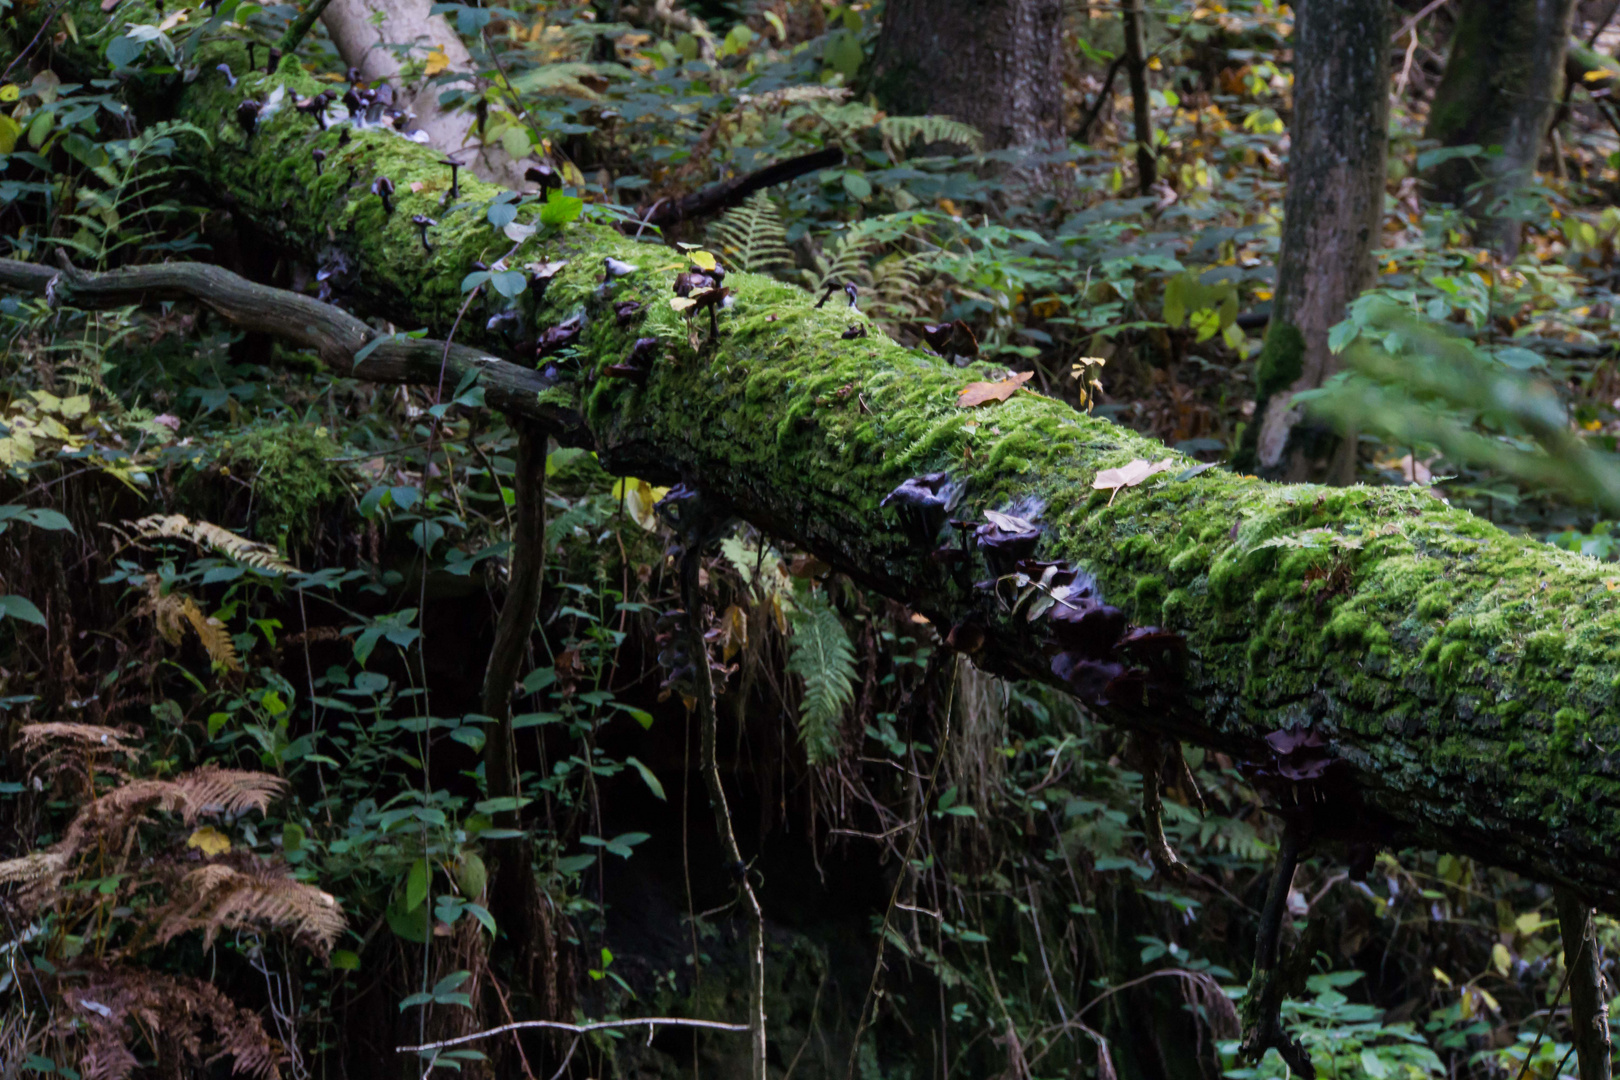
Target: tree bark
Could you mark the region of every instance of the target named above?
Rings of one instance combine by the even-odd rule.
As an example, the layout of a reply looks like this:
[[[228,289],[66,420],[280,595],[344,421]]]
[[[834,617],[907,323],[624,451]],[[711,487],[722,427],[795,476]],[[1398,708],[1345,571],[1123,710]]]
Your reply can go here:
[[[1518,253],[1523,223],[1505,202],[1532,180],[1544,138],[1562,91],[1566,47],[1574,10],[1573,0],[1462,0],[1445,69],[1432,103],[1425,135],[1446,147],[1500,147],[1500,154],[1454,158],[1431,169],[1428,178],[1436,198],[1465,208],[1478,223],[1483,239],[1508,258]]]
[[[178,113],[213,135],[192,157],[215,197],[294,253],[341,248],[360,272],[344,301],[401,325],[424,326],[518,361],[487,365],[491,380],[532,364],[485,326],[486,307],[463,311],[459,282],[475,260],[506,256],[506,265],[567,260],[541,296],[532,288],[516,298],[525,324],[536,333],[580,317],[575,356],[514,412],[540,418],[573,408],[606,467],[661,483],[684,479],[720,507],[812,552],[862,584],[919,611],[987,671],[1059,685],[1117,724],[1214,748],[1256,765],[1255,780],[1315,811],[1318,843],[1420,844],[1470,855],[1604,902],[1620,885],[1620,605],[1606,566],[1500,530],[1415,488],[1285,486],[1196,466],[1150,439],[1027,390],[977,411],[955,405],[968,375],[881,335],[845,338],[868,318],[761,275],[728,274],[734,295],[711,340],[705,315],[690,324],[671,303],[675,258],[588,220],[540,232],[517,246],[489,225],[482,210],[500,190],[464,179],[460,209],[444,215],[427,254],[410,216],[436,212],[449,179],[434,153],[385,130],[320,131],[303,112],[266,106],[251,138],[235,122],[239,102],[309,94],[321,85],[292,63],[228,86],[214,64],[243,65],[241,46],[226,41],[203,49],[197,80],[169,93]],[[943,523],[883,503],[906,480],[940,472],[950,482],[957,519],[1008,509],[1038,522],[1034,554],[1095,575],[1098,592],[1137,623],[1165,627],[1173,636],[1121,644],[1109,634],[1082,646],[1048,615],[1033,619],[1011,582],[993,585],[1011,557],[982,549],[956,570],[934,556]],[[1170,457],[1176,466],[1134,488],[1094,489],[1101,470]],[[646,336],[660,341],[643,379],[613,378],[609,372]],[[1265,736],[1303,725],[1321,744],[1280,754]],[[391,214],[370,190],[369,178],[386,173],[397,186]],[[610,255],[643,268],[604,285],[601,260]],[[111,18],[151,22],[156,10],[130,0]],[[82,26],[100,11],[96,0],[69,0]],[[330,154],[319,178],[309,154],[316,145]],[[632,300],[644,307],[622,319],[617,306]]]
[[[1572,1038],[1577,1054],[1580,1080],[1611,1080],[1611,1047],[1605,986],[1598,954],[1598,945],[1591,904],[1561,888],[1555,891],[1555,904],[1570,989]]]
[[[1122,12],[1124,28],[1124,55],[1127,61],[1128,74],[1133,100],[1133,115],[1136,146],[1135,154],[1138,170],[1138,195],[1147,196],[1157,178],[1156,169],[1156,152],[1152,122],[1150,94],[1147,85],[1147,63],[1143,22],[1142,0],[1126,0]]]
[[[452,89],[471,87],[471,79],[448,85],[427,81],[415,89],[401,84],[402,64],[392,45],[409,45],[408,58],[419,61],[435,50],[442,50],[448,61],[448,71],[472,74],[475,68],[471,55],[457,33],[442,16],[432,14],[432,0],[332,0],[320,17],[345,64],[359,69],[366,81],[385,81],[408,96],[407,103],[432,145],[446,152],[459,154],[476,176],[509,187],[523,186],[525,163],[512,158],[500,144],[486,144],[476,130],[477,118],[472,112],[443,109],[439,103],[440,95]]]
[[[871,69],[871,85],[886,109],[899,115],[941,114],[971,125],[981,132],[989,149],[1022,149],[1043,153],[1062,147],[1062,0],[887,0]],[[1040,187],[1052,184],[1059,172],[1050,165],[1013,166],[1010,176]]]
[[[1256,411],[1244,445],[1242,464],[1269,478],[1346,484],[1355,475],[1355,439],[1309,423],[1291,400],[1296,393],[1321,386],[1340,366],[1328,346],[1328,330],[1345,317],[1347,304],[1374,281],[1373,249],[1380,243],[1386,169],[1389,78],[1389,9],[1387,0],[1308,0],[1297,7],[1294,34],[1295,90],[1284,219],[1272,316],[1256,369]]]

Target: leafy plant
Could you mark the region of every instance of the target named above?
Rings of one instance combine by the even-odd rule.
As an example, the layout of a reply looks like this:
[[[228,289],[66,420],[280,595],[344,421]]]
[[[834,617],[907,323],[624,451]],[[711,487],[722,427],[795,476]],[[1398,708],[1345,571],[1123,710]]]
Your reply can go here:
[[[811,764],[824,765],[836,761],[840,754],[841,737],[840,728],[845,710],[853,703],[856,673],[853,646],[838,614],[824,594],[812,593],[801,599],[790,616],[792,634],[787,670],[804,680],[804,692],[800,706],[799,728],[800,738]]]

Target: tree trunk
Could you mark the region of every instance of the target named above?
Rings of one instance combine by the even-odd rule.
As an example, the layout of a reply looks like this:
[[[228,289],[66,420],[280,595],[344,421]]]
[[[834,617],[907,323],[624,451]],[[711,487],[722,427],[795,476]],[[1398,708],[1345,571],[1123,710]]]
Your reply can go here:
[[[406,94],[408,107],[417,116],[417,125],[428,134],[431,144],[448,153],[458,153],[475,175],[509,187],[522,186],[525,163],[513,159],[499,143],[486,145],[475,128],[478,120],[473,112],[446,110],[439,105],[440,95],[453,89],[471,87],[470,79],[451,85],[426,81],[416,88],[401,84],[402,65],[391,45],[411,45],[408,57],[419,62],[438,49],[448,58],[448,71],[470,73],[474,71],[473,59],[457,33],[441,15],[433,15],[431,0],[332,0],[320,18],[345,64],[357,68],[366,81],[387,81],[397,92]]]
[[[301,111],[265,108],[251,137],[236,121],[242,100],[311,94],[321,86],[289,59],[276,76],[248,75],[229,88],[216,63],[244,70],[242,46],[220,42],[203,49],[194,82],[173,85],[166,100],[214,138],[193,153],[203,188],[294,253],[340,247],[360,271],[344,302],[399,324],[450,334],[518,362],[475,362],[489,380],[515,385],[505,372],[532,373],[532,354],[515,352],[484,324],[491,309],[475,305],[463,318],[459,283],[474,261],[507,250],[507,266],[566,259],[541,296],[532,287],[516,299],[526,325],[556,341],[577,325],[576,354],[511,410],[552,424],[572,406],[606,468],[656,481],[696,484],[714,504],[814,553],[868,588],[910,605],[985,670],[1063,687],[1110,722],[1215,748],[1254,765],[1254,780],[1315,821],[1318,841],[1429,846],[1471,855],[1601,900],[1620,887],[1620,614],[1609,567],[1497,529],[1414,488],[1288,486],[1197,467],[1151,439],[1029,391],[976,410],[955,404],[968,375],[881,336],[845,337],[868,318],[761,275],[728,274],[734,305],[690,322],[673,305],[671,256],[588,220],[542,230],[514,247],[483,216],[498,188],[463,179],[460,210],[439,208],[450,179],[433,152],[383,129],[322,131]],[[1097,591],[1138,624],[1166,627],[1166,634],[1124,641],[1107,610],[1090,623],[1028,617],[1032,591],[1012,588],[1015,558],[1030,554],[1095,574]],[[989,531],[981,548],[936,559],[946,516],[978,520],[987,509],[1035,518],[1040,536],[1018,540]],[[1172,469],[1133,487],[1094,489],[1103,470],[1171,457]],[[613,377],[639,337],[661,342],[639,378]],[[924,484],[884,504],[906,481],[928,473],[954,497],[930,511]],[[23,288],[44,293],[53,271],[9,262]],[[611,255],[642,268],[604,286],[601,260]],[[426,253],[412,214],[443,214]],[[111,19],[151,22],[156,10],[129,0]],[[65,48],[86,78],[100,72],[97,54]],[[98,0],[69,0],[80,26],[98,18]],[[391,213],[369,186],[379,174],[395,182]],[[1074,593],[1058,615],[1092,611],[1092,602]],[[1265,738],[1289,727],[1309,727],[1281,743]],[[318,178],[310,150],[329,154]]]
[[[1425,135],[1446,147],[1500,147],[1500,153],[1453,158],[1434,167],[1428,175],[1435,198],[1464,207],[1479,224],[1483,239],[1508,258],[1517,254],[1523,223],[1506,201],[1532,181],[1542,142],[1562,90],[1565,54],[1573,13],[1573,0],[1462,0],[1445,69],[1433,100]]]
[[[1306,0],[1296,8],[1294,39],[1295,86],[1284,222],[1272,316],[1256,370],[1256,413],[1244,443],[1244,465],[1269,478],[1349,484],[1355,475],[1355,440],[1305,422],[1303,410],[1291,404],[1294,394],[1318,387],[1340,367],[1328,344],[1328,331],[1345,317],[1347,304],[1374,281],[1373,249],[1380,243],[1386,169],[1389,78],[1389,10],[1387,0]]]
[[[1156,151],[1152,126],[1150,94],[1147,85],[1142,0],[1126,0],[1122,13],[1125,41],[1125,54],[1133,102],[1133,113],[1136,147],[1135,153],[1138,170],[1138,195],[1148,195],[1156,180]]]
[[[1023,149],[1044,154],[1064,144],[1062,88],[1062,0],[887,0],[871,70],[871,86],[887,110],[902,115],[941,114],[972,125],[982,133],[989,149]],[[1055,167],[1043,165],[1014,167],[1010,172],[1028,184],[1049,185],[1059,173]]]

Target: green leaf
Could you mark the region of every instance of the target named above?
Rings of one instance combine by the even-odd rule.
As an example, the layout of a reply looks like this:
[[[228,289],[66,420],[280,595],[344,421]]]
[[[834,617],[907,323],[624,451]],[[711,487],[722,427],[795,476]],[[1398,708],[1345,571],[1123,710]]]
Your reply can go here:
[[[635,757],[626,757],[626,762],[634,767],[639,773],[644,782],[655,797],[662,801],[667,801],[665,791],[658,779],[648,767]]]
[[[584,201],[580,198],[562,195],[560,191],[553,190],[539,212],[542,225],[558,227],[571,223],[580,217],[584,208]]]
[[[428,865],[425,858],[420,858],[412,864],[407,876],[404,907],[407,912],[413,911],[423,904],[427,897],[430,877]]]
[[[799,605],[792,614],[792,636],[787,670],[804,679],[805,689],[801,702],[799,732],[811,765],[822,765],[836,760],[841,742],[839,726],[846,708],[853,703],[856,671],[853,648],[841,621],[823,594],[815,592]]]
[[[358,970],[360,966],[360,958],[354,951],[338,949],[331,954],[331,964],[333,968],[340,970]]]
[[[843,174],[842,184],[847,193],[857,200],[864,201],[872,195],[872,188],[870,183],[863,174],[853,171],[848,171]]]
[[[0,619],[8,617],[42,626],[45,625],[45,618],[38,608],[29,600],[18,594],[0,595]]]

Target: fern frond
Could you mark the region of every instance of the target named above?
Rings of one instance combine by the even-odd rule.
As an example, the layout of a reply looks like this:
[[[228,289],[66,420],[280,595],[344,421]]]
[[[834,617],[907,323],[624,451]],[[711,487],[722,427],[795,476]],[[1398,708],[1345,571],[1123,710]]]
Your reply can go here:
[[[943,116],[925,115],[921,116],[885,116],[878,124],[880,134],[902,150],[918,140],[926,146],[938,143],[953,143],[977,153],[983,146],[983,135],[970,125]]]
[[[199,1073],[218,1056],[231,1056],[233,1073],[269,1080],[279,1080],[279,1064],[285,1055],[282,1047],[268,1036],[257,1014],[237,1006],[216,987],[202,980],[164,975],[144,969],[106,968],[89,972],[88,982],[64,990],[65,1013],[84,1034],[87,1049],[77,1064],[82,1080],[128,1080],[141,1064],[131,1047],[143,1046],[163,1060],[179,1065],[189,1061]],[[214,1044],[205,1046],[204,1035],[211,1028]]]
[[[840,725],[845,709],[853,703],[856,669],[853,647],[844,626],[829,601],[821,594],[813,594],[791,614],[792,634],[787,670],[802,677],[805,686],[799,723],[800,737],[811,765],[828,764],[838,759],[841,741]]]
[[[19,729],[17,748],[22,753],[31,753],[53,743],[64,743],[90,750],[101,750],[126,754],[133,759],[141,757],[141,748],[125,745],[124,740],[132,737],[131,733],[124,729],[96,725],[64,722],[47,722],[26,725]]]
[[[348,925],[336,898],[314,886],[289,878],[283,869],[256,859],[243,870],[223,863],[208,864],[187,874],[180,887],[182,909],[172,910],[163,920],[157,932],[157,944],[164,944],[181,934],[202,929],[204,949],[211,947],[219,929],[261,924],[287,930],[312,940],[324,952],[335,944]]]
[[[296,573],[297,569],[283,560],[275,548],[242,537],[229,530],[205,521],[193,521],[184,515],[152,515],[129,523],[139,539],[164,538],[185,539],[258,569],[281,574]]]
[[[58,877],[64,870],[71,856],[67,853],[55,851],[33,852],[17,858],[0,861],[0,884],[11,883],[27,884],[46,879]]]
[[[785,224],[779,210],[765,192],[757,192],[741,206],[729,211],[710,227],[711,245],[717,248],[727,263],[744,272],[768,273],[792,266],[793,257],[787,241]]]
[[[180,593],[161,593],[159,580],[154,574],[146,578],[148,593],[135,613],[152,616],[160,634],[170,645],[178,645],[182,640],[185,626],[190,625],[214,663],[225,670],[240,671],[242,667],[232,639],[221,621],[205,614],[191,597]]]

